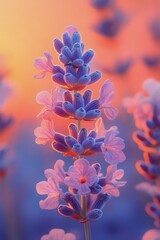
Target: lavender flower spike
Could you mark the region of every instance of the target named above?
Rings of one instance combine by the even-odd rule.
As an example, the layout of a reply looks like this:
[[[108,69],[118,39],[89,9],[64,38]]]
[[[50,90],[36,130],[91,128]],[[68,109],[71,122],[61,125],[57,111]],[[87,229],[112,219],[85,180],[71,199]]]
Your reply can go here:
[[[43,105],[43,108],[37,117],[41,120],[41,126],[35,129],[36,143],[44,145],[50,143],[53,150],[61,154],[65,157],[72,157],[74,162],[65,171],[65,161],[60,159],[56,161],[52,169],[46,169],[44,174],[47,180],[38,183],[36,187],[37,191],[40,195],[48,195],[45,199],[40,201],[40,207],[44,209],[57,209],[60,215],[76,220],[84,224],[85,234],[85,239],[90,240],[89,225],[90,221],[96,220],[102,217],[104,208],[111,196],[116,197],[120,195],[119,188],[124,186],[126,182],[121,180],[124,174],[123,169],[117,169],[117,164],[125,161],[125,156],[122,150],[125,148],[123,139],[117,136],[119,134],[117,127],[105,128],[101,116],[104,112],[108,120],[113,120],[117,115],[118,111],[110,105],[114,97],[114,88],[110,80],[106,80],[102,86],[100,91],[100,95],[97,99],[93,99],[92,91],[88,89],[82,92],[81,91],[100,80],[102,74],[98,71],[90,72],[90,64],[95,52],[91,49],[85,51],[81,35],[75,27],[70,27],[63,33],[62,39],[54,38],[54,46],[59,56],[59,59],[63,68],[52,63],[52,58],[50,54],[45,54],[47,59],[39,59],[35,61],[35,66],[43,72],[36,77],[43,78],[48,71],[57,87],[50,92],[44,90],[38,94],[36,99],[39,104]],[[106,162],[109,164],[106,171],[106,176],[104,176],[103,170],[99,162],[93,164],[84,157],[97,153],[103,153]],[[69,240],[75,240],[74,235],[66,235],[63,230],[52,230],[49,234],[42,237],[42,240],[53,239]],[[62,120],[69,119],[74,121],[69,124],[68,129],[68,134],[56,131],[56,123],[54,123],[54,117],[56,113]],[[92,130],[85,128],[85,121],[92,121],[95,125]]]
[[[134,133],[133,138],[141,149],[144,151],[144,160],[141,160],[136,163],[136,167],[139,173],[144,176],[148,181],[152,180],[152,184],[145,182],[140,183],[136,187],[137,190],[143,191],[149,194],[152,198],[153,202],[147,204],[145,210],[150,216],[154,218],[154,224],[156,227],[160,227],[160,180],[159,182],[160,174],[160,161],[159,163],[160,155],[160,82],[153,79],[148,79],[144,82],[143,87],[145,94],[143,92],[138,94],[134,97],[129,99],[129,101],[127,104],[127,99],[124,100],[124,104],[128,109],[133,114],[136,121],[136,125],[140,129]],[[159,239],[159,230],[155,230],[153,229],[144,234],[142,240],[153,239]]]

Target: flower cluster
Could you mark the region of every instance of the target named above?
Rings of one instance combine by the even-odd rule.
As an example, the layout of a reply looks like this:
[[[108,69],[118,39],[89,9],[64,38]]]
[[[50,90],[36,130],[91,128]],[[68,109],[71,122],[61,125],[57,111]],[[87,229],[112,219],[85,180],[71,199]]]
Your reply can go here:
[[[13,118],[11,117],[6,117],[4,114],[3,109],[7,99],[10,97],[12,90],[10,85],[4,81],[5,75],[5,74],[2,70],[2,74],[0,71],[0,135],[12,124],[13,120]],[[8,164],[6,160],[6,156],[7,148],[2,141],[1,143],[0,141],[0,177],[4,177],[6,174],[8,166]]]
[[[43,78],[47,73],[51,74],[51,78],[58,86],[50,92],[44,90],[38,94],[36,99],[38,103],[43,105],[43,108],[37,117],[41,120],[41,126],[35,128],[36,144],[45,144],[50,143],[54,150],[63,154],[63,156],[72,156],[74,161],[68,170],[64,170],[64,160],[57,160],[53,169],[44,170],[47,181],[43,181],[37,184],[37,192],[42,195],[48,195],[45,199],[40,201],[40,207],[44,209],[57,209],[61,215],[81,221],[85,226],[86,239],[89,239],[89,234],[88,225],[90,221],[100,218],[103,214],[102,209],[111,196],[119,196],[119,188],[125,185],[126,181],[120,181],[124,174],[123,169],[117,169],[117,164],[125,160],[125,156],[123,150],[125,146],[123,139],[117,136],[119,133],[116,126],[106,129],[102,119],[103,114],[108,120],[112,120],[117,116],[118,110],[111,105],[114,95],[114,87],[110,80],[105,81],[100,90],[100,96],[96,99],[92,99],[92,91],[84,88],[98,81],[101,77],[101,73],[97,71],[90,73],[90,69],[89,64],[95,54],[93,50],[84,51],[84,45],[81,39],[80,33],[74,28],[68,28],[62,37],[62,41],[58,39],[54,39],[54,46],[59,55],[59,59],[63,67],[53,64],[51,53],[45,53],[45,58],[39,58],[35,60],[35,67],[42,71],[34,77],[39,78]],[[74,121],[68,125],[68,136],[55,130],[54,116],[55,114],[64,119],[68,118]],[[110,165],[106,169],[106,176],[101,170],[101,166],[99,162],[92,164],[86,159],[86,156],[98,153],[103,153],[105,161]],[[82,126],[82,122],[88,121],[95,122],[95,127],[89,130]],[[83,94],[78,91],[84,90]]]
[[[118,188],[124,186],[126,182],[124,181],[120,181],[124,174],[124,171],[121,169],[117,170],[117,165],[111,165],[106,169],[106,173],[105,177],[101,171],[101,167],[99,163],[97,163],[90,165],[89,161],[83,158],[80,158],[74,162],[74,164],[69,167],[68,171],[64,171],[64,164],[65,164],[63,160],[57,160],[55,164],[53,169],[49,169],[45,170],[45,176],[47,179],[47,181],[43,181],[37,184],[37,192],[42,195],[47,195],[46,199],[40,201],[40,207],[44,209],[53,209],[58,208],[58,212],[63,215],[69,217],[81,220],[82,221],[95,220],[102,216],[102,209],[111,196],[119,196],[119,192]],[[85,216],[84,215],[79,196],[84,196],[87,195],[87,212]],[[65,202],[67,205],[60,204],[60,201]],[[65,187],[68,191],[64,192]]]
[[[127,98],[124,100],[124,104],[127,108],[129,113],[133,113],[136,125],[139,130],[134,133],[133,138],[137,143],[140,149],[144,150],[144,160],[141,160],[136,163],[136,167],[139,173],[151,181],[151,183],[145,182],[138,184],[136,188],[139,190],[146,192],[153,198],[153,202],[146,205],[146,212],[155,219],[155,226],[160,227],[160,83],[154,79],[147,79],[142,86],[145,91],[144,95],[142,91],[132,98]]]

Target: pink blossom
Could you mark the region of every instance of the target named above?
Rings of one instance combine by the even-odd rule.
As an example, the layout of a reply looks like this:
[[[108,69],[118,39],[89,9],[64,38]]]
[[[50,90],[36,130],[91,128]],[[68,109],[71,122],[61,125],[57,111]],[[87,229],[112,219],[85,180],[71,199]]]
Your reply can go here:
[[[103,188],[103,193],[106,193],[112,196],[118,197],[120,194],[119,189],[117,188],[122,187],[126,184],[126,181],[119,181],[124,175],[124,170],[120,169],[117,170],[117,166],[115,165],[111,165],[107,167],[106,175],[105,180],[106,178],[106,184]]]
[[[104,112],[106,116],[109,120],[112,120],[116,118],[118,113],[118,110],[116,108],[109,106],[112,101],[114,97],[114,87],[113,83],[110,82],[110,80],[106,80],[104,84],[102,86],[100,92],[100,99],[99,97],[100,108],[104,109]]]
[[[63,229],[53,229],[48,233],[50,234],[42,236],[41,240],[76,240],[76,239],[75,235],[71,233],[66,233],[66,235]]]
[[[35,140],[37,144],[41,144],[45,145],[48,141],[52,141],[54,138],[55,133],[54,128],[53,121],[46,120],[42,120],[41,125],[42,126],[38,127],[34,130],[35,137],[36,135],[36,140]]]
[[[63,92],[60,88],[56,88],[54,91],[53,89],[51,94],[47,91],[42,91],[37,94],[36,99],[37,103],[44,105],[44,107],[38,115],[39,118],[45,119],[47,120],[52,119],[54,111],[55,106],[58,101],[62,101],[62,96]]]
[[[109,129],[106,134],[105,137],[104,143],[102,144],[101,148],[104,155],[105,161],[109,163],[110,164],[117,164],[117,163],[125,161],[126,158],[123,152],[121,151],[123,150],[125,146],[124,141],[122,138],[116,136],[120,133],[115,129],[117,128],[113,127]]]
[[[48,178],[47,181],[44,181],[40,182],[36,185],[36,189],[38,193],[38,194],[43,195],[48,195],[46,199],[39,202],[41,208],[44,209],[54,209],[58,207],[59,203],[59,199],[60,199],[62,194],[62,190],[60,189],[59,184],[56,178],[56,174],[53,178],[53,176],[52,174],[52,178]]]
[[[56,176],[58,182],[64,183],[64,179],[66,176],[66,174],[64,170],[64,161],[62,160],[57,160],[55,164],[54,165],[54,169],[47,169],[45,170],[45,174],[46,178],[52,178],[52,177],[54,178]]]
[[[95,168],[92,166],[90,166],[89,162],[85,159],[79,159],[74,162],[74,164],[69,169],[67,174],[69,175],[64,179],[65,184],[68,186],[78,190],[78,194],[82,195],[89,194],[90,192],[90,187],[95,183],[98,181],[98,176],[97,176]]]
[[[51,72],[52,73],[53,66],[52,61],[53,58],[52,57],[50,54],[51,53],[45,52],[44,54],[46,58],[42,57],[44,58],[39,58],[35,59],[34,64],[34,65],[37,69],[42,70],[42,72],[34,76],[34,77],[38,79],[43,78],[44,78],[47,72]]]
[[[143,235],[142,240],[160,240],[160,230],[158,229],[152,229],[148,231]]]

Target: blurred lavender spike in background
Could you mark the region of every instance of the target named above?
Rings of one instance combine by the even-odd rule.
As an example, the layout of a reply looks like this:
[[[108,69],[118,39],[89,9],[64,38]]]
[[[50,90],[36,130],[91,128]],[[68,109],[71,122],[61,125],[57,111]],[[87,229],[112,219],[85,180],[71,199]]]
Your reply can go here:
[[[152,21],[149,26],[150,31],[154,40],[158,42],[160,42],[160,17],[158,18],[157,18],[153,20]]]
[[[160,55],[154,56],[149,56],[145,55],[147,56],[142,57],[142,59],[145,65],[152,68],[152,67],[156,67],[160,66]]]
[[[117,11],[114,16],[109,18],[109,17],[104,18],[99,24],[96,28],[97,32],[98,32],[106,37],[111,38],[113,38],[117,36],[121,30],[121,29],[124,24],[126,20],[125,21],[125,17],[123,13],[119,11]]]
[[[92,3],[92,6],[99,10],[103,9],[104,8],[109,8],[113,6],[114,4],[114,0],[92,0],[91,5]]]

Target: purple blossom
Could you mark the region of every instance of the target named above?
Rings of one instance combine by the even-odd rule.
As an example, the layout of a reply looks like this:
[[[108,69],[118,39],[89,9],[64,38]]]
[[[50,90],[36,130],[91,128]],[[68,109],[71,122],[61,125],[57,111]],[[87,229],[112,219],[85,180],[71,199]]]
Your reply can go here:
[[[126,184],[126,181],[120,181],[120,180],[124,175],[124,170],[122,169],[117,169],[117,166],[115,165],[111,165],[109,166],[108,166],[105,178],[106,185],[103,188],[102,192],[105,193],[106,193],[112,196],[118,197],[120,195],[119,190],[119,189],[117,188],[122,187]]]
[[[46,199],[45,200],[41,200],[39,204],[42,209],[54,209],[58,207],[59,203],[59,199],[60,199],[62,195],[62,191],[57,180],[55,175],[54,179],[52,174],[52,178],[48,178],[47,181],[44,181],[40,182],[36,185],[36,189],[38,193],[38,194],[43,195],[48,195]]]
[[[58,182],[63,183],[64,183],[64,179],[66,176],[66,174],[64,170],[64,161],[62,160],[57,160],[55,164],[54,163],[54,168],[52,169],[46,169],[44,173],[46,178],[48,179],[49,178],[53,178],[54,180],[55,176],[56,176],[56,177],[58,181]]]
[[[89,194],[91,192],[90,187],[95,183],[99,180],[98,179],[95,168],[91,166],[90,166],[89,162],[85,159],[79,159],[74,162],[74,165],[70,166],[70,167],[67,173],[68,175],[65,179],[64,181],[66,185],[73,188],[78,190],[78,194],[83,195]]]
[[[104,155],[105,161],[109,163],[110,164],[117,164],[117,163],[125,161],[126,158],[123,152],[121,151],[123,150],[125,146],[124,141],[122,138],[116,136],[119,134],[116,127],[111,127],[107,132],[105,136],[104,142],[101,147],[102,151],[102,152]]]
[[[113,120],[117,116],[118,112],[116,108],[109,106],[112,101],[114,97],[114,90],[113,92],[114,88],[113,83],[111,83],[108,79],[102,86],[100,92],[100,96],[99,100],[100,108],[104,109],[104,112],[106,116],[109,120]]]
[[[65,233],[63,229],[52,229],[49,233],[48,235],[45,235],[41,237],[41,240],[76,240],[76,238],[74,234],[70,233]]]

